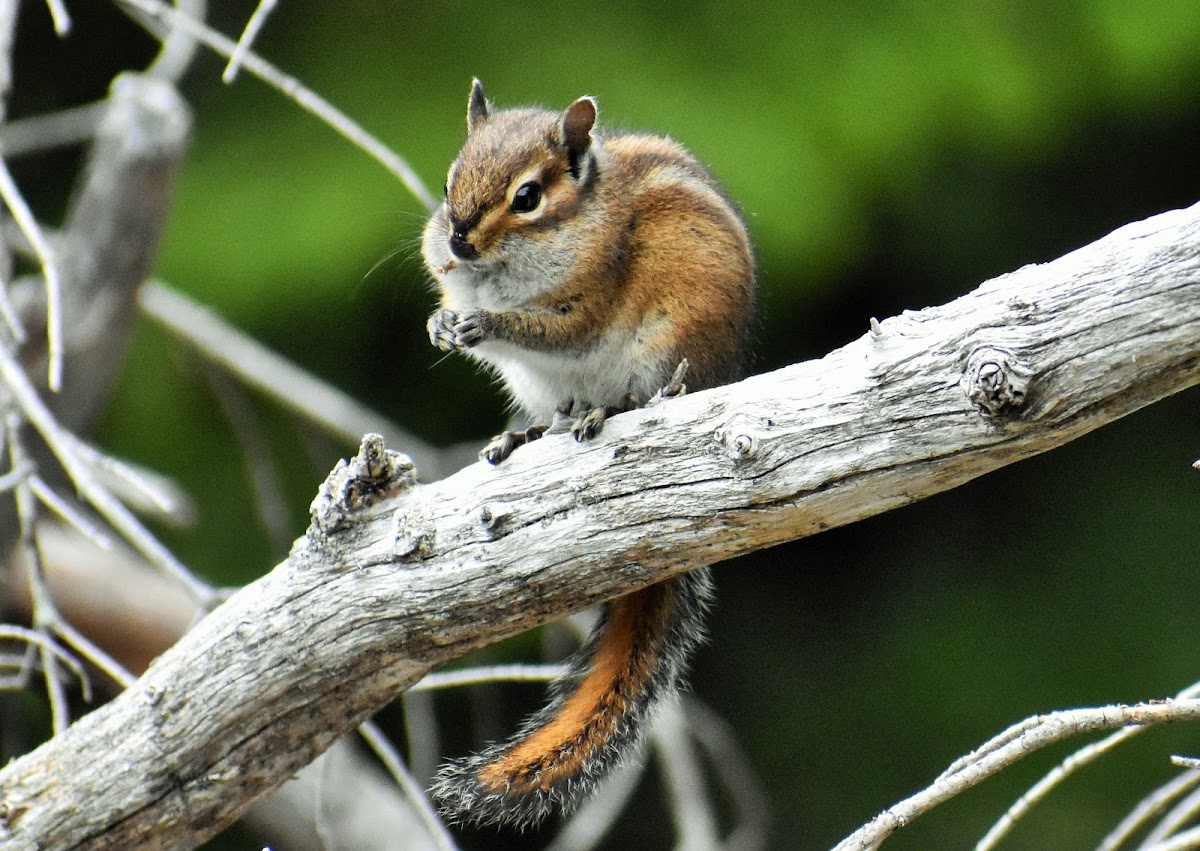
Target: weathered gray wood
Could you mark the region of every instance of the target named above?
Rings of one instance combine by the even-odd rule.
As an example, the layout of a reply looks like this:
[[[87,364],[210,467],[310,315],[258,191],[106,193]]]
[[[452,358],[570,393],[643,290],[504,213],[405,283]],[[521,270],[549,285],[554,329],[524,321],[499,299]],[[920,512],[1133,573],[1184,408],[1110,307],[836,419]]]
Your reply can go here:
[[[334,472],[314,504],[314,525],[283,564],[231,598],[166,653],[123,695],[0,772],[0,820],[8,848],[155,848],[193,845],[211,835],[429,669],[464,652],[676,572],[861,519],[955,486],[1005,464],[1053,448],[1107,422],[1200,381],[1200,209],[1199,205],[1139,222],[1051,263],[1004,276],[949,304],[885,320],[865,336],[821,359],[618,417],[588,446],[551,436],[517,452],[498,470],[478,463],[441,482],[417,487],[400,460],[365,441],[366,457]]]
[[[79,176],[62,231],[56,241],[62,282],[65,364],[63,389],[47,400],[63,427],[83,431],[96,419],[120,366],[134,318],[139,288],[153,268],[166,220],[176,176],[191,142],[191,110],[172,85],[143,75],[128,73],[115,78],[90,148],[87,164]],[[26,365],[43,356],[46,314],[44,286],[40,279],[25,278],[15,295],[30,337],[21,353]],[[30,375],[46,372],[40,364]]]

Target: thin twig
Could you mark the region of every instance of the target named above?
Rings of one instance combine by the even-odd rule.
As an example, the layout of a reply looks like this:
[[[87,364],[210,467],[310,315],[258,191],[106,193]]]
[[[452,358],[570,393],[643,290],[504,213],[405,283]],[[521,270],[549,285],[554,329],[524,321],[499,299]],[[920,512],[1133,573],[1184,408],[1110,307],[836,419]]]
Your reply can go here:
[[[13,79],[12,66],[12,54],[15,37],[19,4],[18,0],[0,0],[0,125],[7,124],[7,107]],[[13,272],[13,264],[8,245],[0,245],[0,310],[0,314],[12,332],[18,343],[23,343],[26,337],[24,329],[11,302],[9,287]],[[0,158],[4,155],[4,148],[0,145]]]
[[[21,467],[23,468],[14,469],[0,476],[0,493],[5,493],[12,490],[25,478],[30,474],[31,467]],[[0,441],[0,445],[3,445],[3,441]]]
[[[26,154],[84,143],[93,137],[108,104],[107,100],[68,108],[48,114],[31,116],[15,120],[4,127],[2,153],[8,159]]]
[[[69,668],[74,675],[84,684],[88,681],[86,672],[73,655],[60,646],[51,638],[42,633],[13,624],[0,624],[0,639],[6,639],[20,641],[29,645],[47,649],[60,661]],[[6,659],[5,663],[11,664],[11,660]]]
[[[240,448],[253,495],[258,516],[274,553],[285,553],[296,531],[291,528],[291,518],[281,484],[279,472],[271,458],[269,444],[250,402],[241,386],[237,384],[223,371],[208,363],[203,365],[203,371]]]
[[[675,828],[677,846],[700,851],[719,848],[721,843],[703,772],[688,733],[688,725],[679,702],[668,702],[661,708],[651,729],[651,737],[662,771],[667,799]]]
[[[1152,845],[1145,846],[1141,851],[1189,851],[1200,847],[1200,825],[1177,834],[1170,838]]]
[[[22,653],[0,653],[0,690],[23,690],[29,688],[30,676],[30,656],[28,652]],[[15,669],[15,673],[10,674],[3,671],[8,668]],[[1,630],[4,625],[0,625]],[[4,637],[1,633],[0,638]]]
[[[976,846],[976,851],[991,851],[1001,840],[1032,807],[1043,799],[1059,784],[1077,770],[1110,751],[1120,744],[1145,729],[1141,727],[1126,727],[1096,742],[1079,749],[1061,762],[1021,796],[989,830]],[[1182,700],[1200,696],[1200,683],[1195,683],[1177,694],[1175,699]]]
[[[943,782],[969,767],[978,763],[986,757],[1024,735],[1028,732],[1037,728],[1042,722],[1043,716],[1031,716],[1016,724],[989,740],[973,751],[956,760],[939,775],[935,783]]]
[[[222,80],[227,84],[232,83],[235,79],[242,62],[251,45],[265,23],[267,17],[274,9],[276,5],[276,0],[259,0],[258,4],[247,23],[222,75]]]
[[[1182,828],[1194,821],[1200,810],[1200,788],[1193,788],[1167,811],[1148,833],[1139,847],[1139,850],[1158,847],[1172,837],[1178,835]]]
[[[18,482],[15,492],[15,503],[18,526],[18,548],[26,562],[31,604],[31,622],[34,631],[43,635],[46,640],[37,646],[51,710],[52,728],[56,735],[70,724],[69,711],[59,672],[57,655],[48,648],[53,644],[48,625],[58,618],[47,583],[35,534],[38,504],[26,477]],[[15,470],[33,466],[22,442],[20,416],[14,411],[9,411],[5,423],[5,433],[11,467]]]
[[[258,56],[252,51],[247,51],[243,58],[243,65],[247,70],[290,98],[300,106],[316,116],[372,157],[397,177],[414,196],[430,211],[436,208],[437,202],[409,164],[342,112],[290,75]],[[232,56],[237,46],[232,40],[209,27],[175,11],[159,0],[116,0],[121,5],[134,8],[161,21],[174,25],[188,32],[215,52],[227,58]]]
[[[56,253],[49,243],[15,183],[5,161],[0,157],[0,195],[21,230],[28,239],[39,261],[46,286],[47,310],[47,331],[49,370],[48,383],[51,390],[57,392],[61,387],[63,360],[62,300],[61,281]]]
[[[18,225],[30,241],[41,263],[47,289],[47,331],[49,355],[49,386],[56,392],[61,387],[62,353],[62,299],[57,260],[11,175],[0,149],[0,193]],[[7,101],[12,82],[12,47],[17,20],[18,4],[12,0],[5,0],[0,6],[0,87],[0,125],[7,119]],[[0,311],[18,342],[24,342],[26,334],[9,297],[8,286],[13,265],[5,250],[3,278],[0,282]],[[69,28],[69,18],[60,2],[50,0],[49,5],[56,29],[61,37]]]
[[[0,0],[0,127],[7,124],[7,108],[13,80],[12,58],[19,6],[19,0]],[[12,333],[18,345],[26,341],[26,333],[10,297],[9,289],[14,269],[12,254],[7,244],[0,244],[0,315]],[[0,157],[6,155],[2,143],[0,143]]]
[[[348,443],[357,443],[364,433],[381,433],[388,444],[401,448],[412,457],[423,477],[438,478],[445,465],[438,450],[329,384],[317,378],[223,320],[215,311],[160,283],[151,282],[140,288],[139,303],[144,312],[178,338],[240,380]]]
[[[1142,727],[1126,727],[1096,742],[1079,749],[1066,758],[1017,799],[976,845],[976,851],[992,851],[1017,823],[1034,805],[1042,800],[1058,785],[1080,768],[1094,761],[1127,739],[1143,731]]]
[[[359,733],[396,781],[414,808],[427,832],[437,846],[444,851],[456,851],[457,845],[446,829],[423,790],[408,771],[399,755],[383,733],[373,722],[367,721],[358,727]]]
[[[125,689],[136,681],[137,677],[63,618],[59,617],[53,628],[55,633],[81,656],[93,664]],[[91,701],[89,690],[85,689],[84,698]]]
[[[441,743],[436,715],[434,711],[434,698],[430,691],[415,692],[409,688],[401,697],[404,720],[404,730],[411,773],[422,786],[428,787],[436,772],[441,752]]]
[[[20,485],[16,492],[17,511],[20,525],[19,547],[27,563],[32,605],[32,618],[33,630],[45,636],[45,641],[38,643],[37,647],[51,711],[52,729],[55,735],[63,731],[70,723],[69,709],[58,666],[59,654],[50,649],[54,644],[48,625],[58,618],[45,580],[43,567],[33,531],[36,510],[35,501],[26,485]]]
[[[159,473],[135,465],[104,453],[70,433],[66,433],[73,452],[98,474],[107,478],[110,490],[115,490],[124,502],[144,513],[152,512],[164,519],[179,524],[188,524],[194,515],[194,507],[188,498],[173,481]]]
[[[198,47],[196,39],[182,27],[172,26],[165,34],[165,38],[160,34],[162,45],[159,53],[147,68],[145,74],[175,83],[182,79],[193,60]],[[198,21],[203,21],[206,17],[206,0],[174,0],[174,4],[179,13]]]
[[[137,519],[131,512],[98,483],[92,471],[73,450],[75,441],[68,431],[62,428],[40,397],[20,365],[7,350],[0,346],[0,378],[7,387],[13,399],[61,463],[81,496],[96,509],[105,520],[151,563],[177,579],[201,605],[206,606],[216,601],[213,590],[184,567]]]
[[[978,784],[1039,749],[1073,736],[1132,726],[1147,726],[1168,722],[1200,719],[1200,699],[1190,699],[1067,710],[1032,717],[1023,721],[991,740],[974,753],[984,755],[972,761],[958,760],[956,771],[943,773],[935,783],[884,811],[838,844],[835,851],[850,851],[875,847],[894,832],[945,801]],[[1006,743],[996,748],[993,743],[999,741]],[[1023,731],[1014,736],[1015,729]]]
[[[1155,845],[1147,845],[1145,851],[1189,851],[1193,849],[1200,849],[1200,827],[1193,827],[1182,833],[1178,833],[1169,839]]]
[[[17,345],[22,345],[27,341],[28,335],[21,321],[16,308],[11,299],[9,285],[11,281],[9,274],[3,274],[0,278],[0,317],[8,327]],[[11,271],[12,264],[10,256],[4,256],[3,261],[7,267],[6,272]],[[0,248],[0,251],[7,253],[7,248]]]
[[[747,851],[766,847],[770,812],[767,795],[758,776],[736,740],[727,722],[702,702],[694,698],[684,696],[684,709],[691,734],[705,751],[709,762],[735,805],[735,823],[724,845],[726,851]]]
[[[45,481],[35,474],[28,476],[29,487],[40,502],[52,510],[99,548],[107,550],[113,548],[114,542],[101,528],[65,498],[54,491]]]
[[[567,669],[565,665],[556,664],[536,665],[514,664],[509,665],[483,666],[430,674],[425,677],[412,686],[408,691],[424,691],[501,681],[522,682],[548,681],[564,675]]]
[[[547,847],[545,851],[589,851],[601,842],[629,801],[644,773],[647,762],[645,754],[639,754],[636,758],[615,770],[602,784],[595,795],[589,798],[567,822]]]
[[[1153,817],[1178,798],[1200,784],[1200,771],[1187,771],[1178,775],[1143,798],[1101,842],[1097,847],[1097,851],[1116,851],[1120,848]]]

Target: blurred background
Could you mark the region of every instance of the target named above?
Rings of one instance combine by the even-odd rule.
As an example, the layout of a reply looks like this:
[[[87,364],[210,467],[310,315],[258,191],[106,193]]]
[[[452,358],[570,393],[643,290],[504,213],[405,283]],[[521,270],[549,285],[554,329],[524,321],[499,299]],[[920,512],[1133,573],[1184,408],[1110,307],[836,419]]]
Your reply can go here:
[[[742,205],[758,248],[763,307],[757,365],[759,372],[820,355],[865,333],[869,319],[946,301],[1023,264],[1047,261],[1137,219],[1200,201],[1200,5],[1193,0],[1092,0],[899,3],[888,0],[586,4],[284,0],[255,48],[328,98],[408,159],[436,193],[460,144],[470,77],[478,75],[497,104],[564,106],[582,93],[598,97],[602,124],[665,132],[691,147]],[[928,784],[948,763],[1016,720],[1040,711],[1169,696],[1200,677],[1196,572],[1200,542],[1200,395],[1192,389],[1045,456],[1011,466],[952,492],[866,522],[721,565],[710,642],[696,661],[693,692],[727,719],[770,795],[773,848],[827,848],[878,811]],[[274,348],[435,444],[484,439],[504,426],[504,397],[462,358],[441,360],[423,328],[435,301],[418,253],[422,206],[372,160],[245,72],[231,87],[219,82],[223,62],[204,53],[183,88],[196,113],[195,143],[183,170],[157,274]],[[162,534],[187,563],[216,584],[244,584],[285,555],[257,521],[243,453],[203,371],[158,328],[142,321],[96,437],[106,449],[174,476],[197,500],[196,525]],[[145,66],[157,45],[107,3],[70,3],[75,28],[65,40],[53,36],[44,4],[23,4],[11,113],[15,118],[101,97],[115,72]],[[1169,753],[1200,754],[1200,727],[1152,731],[1069,782],[1018,827],[1011,847],[1084,847],[1095,843],[1144,792],[1171,776]],[[889,849],[967,847],[1068,748],[1033,758],[900,832]],[[293,536],[306,528],[308,503],[331,464],[354,447],[312,443],[276,407],[256,403],[287,498]],[[605,848],[668,847],[671,823],[652,781],[617,825]],[[64,204],[78,150],[16,161],[13,166],[47,220]],[[225,0],[211,10],[212,23],[236,38],[255,4]],[[503,687],[494,694],[514,703],[500,730],[540,699],[537,688]],[[534,847],[533,837],[465,833],[467,847]],[[532,638],[490,651],[486,659],[531,659],[540,645]],[[448,747],[471,748],[457,714],[446,715]],[[211,848],[254,848],[255,837],[234,829]],[[438,703],[451,713],[467,707],[461,695]]]

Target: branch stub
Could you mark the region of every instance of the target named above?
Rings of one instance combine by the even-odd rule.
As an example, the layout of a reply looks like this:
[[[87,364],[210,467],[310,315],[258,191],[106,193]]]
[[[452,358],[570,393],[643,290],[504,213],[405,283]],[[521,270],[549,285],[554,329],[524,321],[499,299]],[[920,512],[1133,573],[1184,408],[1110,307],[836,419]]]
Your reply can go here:
[[[1032,368],[1009,350],[995,346],[979,346],[970,353],[960,385],[973,405],[984,415],[990,417],[1015,416],[1018,410],[1024,406],[1034,372]]]
[[[377,434],[368,434],[363,437],[358,453],[350,460],[341,459],[323,483],[310,507],[312,522],[309,533],[317,533],[316,537],[324,536],[347,525],[352,515],[367,509],[382,500],[413,488],[416,483],[416,467],[408,456],[386,448],[382,437]]]

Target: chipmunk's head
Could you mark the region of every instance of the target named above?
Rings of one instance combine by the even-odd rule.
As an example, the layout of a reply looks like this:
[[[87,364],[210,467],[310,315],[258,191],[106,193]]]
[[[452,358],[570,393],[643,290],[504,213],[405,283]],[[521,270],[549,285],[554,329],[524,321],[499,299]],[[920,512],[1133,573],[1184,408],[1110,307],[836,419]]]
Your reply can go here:
[[[493,268],[507,264],[527,265],[530,261],[526,255],[575,215],[598,171],[592,132],[596,117],[595,100],[582,96],[561,113],[533,108],[498,110],[486,100],[481,82],[474,80],[468,102],[466,143],[448,171],[444,202],[427,223],[424,242],[425,259],[440,281],[450,271]]]

